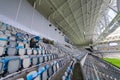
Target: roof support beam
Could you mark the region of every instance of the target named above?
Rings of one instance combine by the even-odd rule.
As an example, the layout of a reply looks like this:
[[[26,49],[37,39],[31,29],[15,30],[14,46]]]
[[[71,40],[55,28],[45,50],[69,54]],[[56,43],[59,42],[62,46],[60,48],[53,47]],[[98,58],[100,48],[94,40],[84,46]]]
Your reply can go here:
[[[119,17],[120,19],[120,13],[116,15],[116,16],[111,22],[100,35],[96,41],[95,44],[96,44],[101,40],[107,36],[114,31],[119,27],[119,22],[117,21],[120,21]]]

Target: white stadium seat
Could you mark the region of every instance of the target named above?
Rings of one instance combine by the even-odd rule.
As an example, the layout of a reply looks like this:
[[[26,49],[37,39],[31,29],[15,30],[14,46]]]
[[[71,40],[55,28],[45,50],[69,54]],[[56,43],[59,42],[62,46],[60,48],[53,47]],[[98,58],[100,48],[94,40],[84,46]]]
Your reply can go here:
[[[37,65],[38,61],[38,57],[34,55],[31,55],[30,57],[32,61],[32,65]]]
[[[43,54],[42,53],[41,49],[38,49],[38,50],[39,55]]]
[[[6,53],[5,52],[4,49],[5,51],[4,47],[1,47],[0,45],[0,56],[1,56]]]
[[[18,47],[20,47],[24,48],[24,43],[22,42],[18,42]]]
[[[20,62],[21,62],[19,57],[16,57],[13,56],[9,57],[5,57],[4,61],[5,59],[5,66],[7,70],[8,73],[12,73],[18,71],[19,70],[21,66]],[[13,66],[13,64],[14,64],[14,65]]]
[[[32,49],[28,48],[27,50],[27,54],[30,55],[32,55]]]
[[[25,55],[25,48],[19,48],[18,51],[18,53],[20,56]]]
[[[43,57],[42,55],[39,55],[37,56],[40,63],[43,63],[44,62]]]
[[[36,55],[37,55],[37,50],[35,49],[33,49],[33,54]]]
[[[31,62],[29,56],[20,56],[20,57],[22,60],[22,67],[24,68],[28,68],[31,64]]]
[[[7,54],[8,56],[12,56],[16,55],[16,48],[12,47],[8,47],[7,50]]]

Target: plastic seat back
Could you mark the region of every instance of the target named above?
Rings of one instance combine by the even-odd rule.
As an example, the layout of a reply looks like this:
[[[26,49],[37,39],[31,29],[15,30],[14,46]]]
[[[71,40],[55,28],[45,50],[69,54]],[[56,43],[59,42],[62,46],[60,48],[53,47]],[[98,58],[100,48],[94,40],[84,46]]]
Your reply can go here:
[[[42,53],[42,52],[39,48],[38,52],[40,56]]]
[[[39,56],[38,55],[39,63],[43,63],[44,62],[43,57],[44,56]]]
[[[31,56],[32,64],[32,65],[36,65],[38,62],[38,57],[36,56]]]
[[[28,55],[32,55],[32,49],[27,49],[27,53]]]
[[[5,63],[4,70],[8,72],[8,73],[12,73],[18,71],[20,69],[21,65],[20,61],[21,63],[21,61],[19,57],[11,56],[7,56],[9,57],[5,57],[4,60]]]
[[[25,43],[25,48],[30,48],[28,43]]]
[[[47,75],[46,77],[47,73],[45,72],[47,72],[45,68],[46,67],[39,67],[38,70],[38,75],[40,76],[40,80],[46,80],[46,79]]]
[[[47,62],[48,60],[48,59],[47,55],[44,55],[44,61]]]
[[[53,69],[51,65],[50,64],[48,71],[49,78],[53,73]]]
[[[10,60],[8,64],[8,72],[10,73],[17,72],[15,71],[19,70],[20,66],[20,59],[12,59],[14,60]],[[14,64],[14,65],[13,66],[13,64]]]
[[[0,46],[0,56],[4,55],[5,53],[5,48]]]
[[[53,67],[54,73],[58,70],[57,69],[56,63],[58,62],[54,61]]]
[[[20,56],[25,55],[25,49],[23,48],[19,48],[18,51],[18,53]]]
[[[8,30],[6,30],[5,33],[6,36],[11,36],[11,32]]]
[[[16,55],[16,48],[12,47],[8,47],[7,50],[7,54],[8,56],[12,56]]]
[[[22,62],[22,67],[24,68],[28,68],[31,64],[30,58],[27,56],[21,56]]]
[[[18,47],[24,48],[24,43],[22,42],[18,42]]]
[[[11,37],[10,35],[9,40],[13,41],[16,41],[16,37],[12,36]]]
[[[35,55],[37,55],[37,50],[35,48],[33,51],[34,56]]]
[[[60,66],[59,68],[59,63],[56,63],[57,70],[59,70]]]
[[[8,42],[10,44],[7,44],[11,47],[16,47],[17,44],[16,41],[12,41],[12,40]]]
[[[27,80],[35,80],[35,79],[38,75],[37,71],[31,71],[31,72],[27,74]],[[41,79],[37,78],[36,80],[38,79],[39,80]]]
[[[42,80],[47,80],[48,79],[47,70],[45,70],[42,75]]]
[[[66,80],[66,77],[64,76],[62,76],[62,80]]]

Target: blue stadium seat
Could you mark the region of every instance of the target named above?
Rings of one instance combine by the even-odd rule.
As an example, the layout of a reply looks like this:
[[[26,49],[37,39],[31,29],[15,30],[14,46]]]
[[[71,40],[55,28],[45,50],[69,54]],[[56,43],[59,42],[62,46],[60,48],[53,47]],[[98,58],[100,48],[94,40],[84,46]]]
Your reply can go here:
[[[31,71],[31,72],[27,74],[27,80],[40,80],[40,77],[37,78],[38,74],[38,72],[36,71]],[[35,79],[36,78],[38,79]]]
[[[43,71],[44,73],[46,71],[45,67],[39,67],[38,70],[38,75],[40,76],[40,80],[44,80],[46,78],[45,73],[43,75]]]

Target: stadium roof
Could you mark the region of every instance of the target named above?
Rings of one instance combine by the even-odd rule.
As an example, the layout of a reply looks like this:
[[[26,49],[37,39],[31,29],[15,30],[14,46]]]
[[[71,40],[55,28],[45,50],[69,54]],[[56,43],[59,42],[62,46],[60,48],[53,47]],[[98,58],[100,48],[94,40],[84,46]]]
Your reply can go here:
[[[104,35],[103,33],[106,29],[108,25],[109,25],[116,15],[117,13],[117,8],[116,4],[117,4],[116,0],[28,0],[34,8],[35,8],[45,17],[51,22],[62,32],[67,36],[68,36],[71,41],[76,45],[87,45],[91,44],[96,41],[97,42],[101,41],[103,37],[102,38],[100,37]]]

